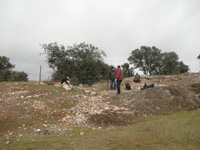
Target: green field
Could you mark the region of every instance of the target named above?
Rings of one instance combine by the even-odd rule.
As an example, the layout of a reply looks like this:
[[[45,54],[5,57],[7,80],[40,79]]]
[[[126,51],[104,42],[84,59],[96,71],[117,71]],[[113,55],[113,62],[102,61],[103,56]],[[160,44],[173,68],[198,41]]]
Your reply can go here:
[[[120,127],[115,129],[109,130],[92,130],[81,128],[71,128],[71,131],[65,135],[61,135],[57,134],[53,135],[31,135],[27,134],[17,142],[15,138],[6,144],[5,141],[1,141],[0,146],[2,150],[47,150],[45,149],[54,150],[95,150],[159,150],[198,150],[200,147],[200,109],[195,111],[185,112],[181,112],[166,116],[161,116],[155,117],[148,119],[143,120],[127,127]],[[85,134],[80,135],[81,131]]]

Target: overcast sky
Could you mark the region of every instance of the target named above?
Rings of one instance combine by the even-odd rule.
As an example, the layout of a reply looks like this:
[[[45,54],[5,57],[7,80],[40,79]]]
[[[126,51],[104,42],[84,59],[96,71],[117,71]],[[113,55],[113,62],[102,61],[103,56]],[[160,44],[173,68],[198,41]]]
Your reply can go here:
[[[0,0],[0,56],[5,56],[9,58],[11,63],[16,65],[14,70],[27,72],[30,80],[39,80],[39,69],[42,65],[42,79],[44,80],[51,76],[51,70],[45,62],[45,56],[40,55],[43,51],[39,44],[54,42],[67,46],[71,46],[75,43],[87,42],[94,45],[105,52],[107,56],[104,61],[111,65],[117,66],[126,63],[131,52],[141,46],[155,46],[163,52],[169,52],[173,51],[177,53],[180,60],[190,67],[191,72],[199,72],[200,69],[197,57],[200,53],[200,0]]]

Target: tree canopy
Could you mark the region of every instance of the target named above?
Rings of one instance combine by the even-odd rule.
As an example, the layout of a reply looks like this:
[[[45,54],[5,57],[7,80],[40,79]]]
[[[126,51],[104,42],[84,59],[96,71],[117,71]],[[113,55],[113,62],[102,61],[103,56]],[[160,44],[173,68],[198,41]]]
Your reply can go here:
[[[44,44],[41,45],[44,50],[44,54],[46,55],[46,58],[50,68],[54,69],[53,78],[55,80],[59,80],[65,76],[67,75],[71,77],[72,77],[72,82],[77,82],[74,84],[80,84],[78,83],[87,84],[92,84],[97,81],[99,81],[104,78],[106,78],[109,67],[108,65],[104,63],[104,59],[102,58],[106,57],[106,54],[101,50],[97,47],[91,44],[82,43],[78,44],[74,44],[73,46],[68,46],[66,47],[62,45],[59,45],[55,42],[56,43]]]
[[[174,52],[169,52],[161,53],[161,50],[160,50],[154,46],[152,47],[145,46],[141,46],[140,49],[136,49],[131,52],[131,54],[128,59],[129,63],[134,65],[134,68],[139,68],[144,74],[148,74],[152,75],[153,74],[159,75],[175,74],[184,73],[189,71],[189,67],[182,62],[178,61],[178,55]]]
[[[16,66],[12,65],[9,61],[11,60],[10,59],[4,56],[0,56],[0,70],[6,69],[10,69],[9,70],[15,67]]]
[[[0,82],[5,81],[26,81],[29,79],[27,78],[28,76],[25,72],[21,72],[13,71],[11,70],[16,66],[10,63],[10,59],[9,58],[4,56],[0,56]]]
[[[122,65],[123,73],[124,73],[124,77],[132,77],[134,73],[134,69],[129,67],[131,66],[127,63],[125,63]]]

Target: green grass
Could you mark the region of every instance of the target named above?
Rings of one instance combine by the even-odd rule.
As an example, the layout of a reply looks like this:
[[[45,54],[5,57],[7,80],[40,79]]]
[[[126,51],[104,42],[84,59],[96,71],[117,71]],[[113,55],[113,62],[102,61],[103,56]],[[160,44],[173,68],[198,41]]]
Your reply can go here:
[[[91,130],[79,128],[73,128],[69,131],[67,135],[63,135],[35,136],[28,134],[22,138],[18,141],[12,141],[8,144],[0,142],[0,147],[2,147],[2,150],[20,150],[24,149],[45,150],[47,149],[52,150],[91,150],[200,150],[200,110],[194,110],[196,111],[182,112],[176,113],[171,115],[161,116],[154,117],[149,119],[145,119],[127,127],[121,127],[116,129],[108,130]],[[80,133],[82,130],[85,134],[81,136]]]
[[[135,149],[146,150],[169,150],[167,149],[174,150],[188,150],[193,149],[198,150],[200,147],[200,110],[195,111],[177,113],[172,115],[166,116],[161,116],[141,121],[128,127],[123,127],[116,130],[94,132],[88,135],[88,137],[76,143],[79,143],[75,149],[79,150],[80,149],[84,150],[85,149],[92,149],[94,146],[96,150],[131,150]]]

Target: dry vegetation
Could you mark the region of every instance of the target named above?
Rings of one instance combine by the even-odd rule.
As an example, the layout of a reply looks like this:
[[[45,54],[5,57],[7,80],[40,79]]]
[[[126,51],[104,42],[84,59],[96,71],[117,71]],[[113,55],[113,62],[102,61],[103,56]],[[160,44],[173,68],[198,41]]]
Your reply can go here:
[[[121,85],[122,90],[122,94],[117,95],[115,91],[106,91],[106,82],[98,83],[92,86],[76,86],[70,91],[66,91],[56,82],[53,87],[45,83],[31,82],[0,82],[0,147],[5,150],[12,149],[102,149],[117,149],[197,149],[200,147],[200,129],[199,125],[200,117],[200,74],[185,74],[183,75],[142,77],[142,82],[137,84],[132,82],[132,78],[126,78]],[[155,88],[150,88],[146,90],[140,90],[144,83],[151,84],[155,84]],[[124,89],[126,81],[131,84],[132,90],[127,91]]]

